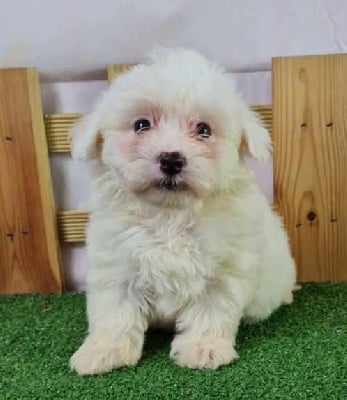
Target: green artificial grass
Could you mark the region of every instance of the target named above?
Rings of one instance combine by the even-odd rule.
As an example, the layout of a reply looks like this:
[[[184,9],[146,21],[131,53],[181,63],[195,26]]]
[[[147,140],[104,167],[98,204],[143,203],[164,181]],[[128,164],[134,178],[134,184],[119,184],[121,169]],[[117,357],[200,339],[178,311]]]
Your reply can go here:
[[[68,367],[69,357],[80,344],[84,337],[86,328],[84,295],[71,293],[59,295],[0,296],[0,399],[93,399],[275,399],[346,399],[347,309],[347,284],[333,285],[307,285],[295,295],[295,304],[283,307],[268,320],[257,325],[241,327],[236,344],[240,359],[233,364],[214,371],[198,371],[179,368],[169,358],[169,347],[172,334],[151,331],[147,334],[143,358],[137,367],[125,368],[101,376],[81,377],[70,371]]]

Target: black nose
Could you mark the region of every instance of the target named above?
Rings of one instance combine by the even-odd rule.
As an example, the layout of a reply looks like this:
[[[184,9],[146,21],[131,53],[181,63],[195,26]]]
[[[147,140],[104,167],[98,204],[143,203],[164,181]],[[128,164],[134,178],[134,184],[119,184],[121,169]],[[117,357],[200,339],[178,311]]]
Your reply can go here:
[[[159,155],[159,157],[160,167],[161,171],[167,175],[172,176],[177,174],[181,172],[182,168],[186,165],[186,159],[181,153],[177,152],[164,152]]]

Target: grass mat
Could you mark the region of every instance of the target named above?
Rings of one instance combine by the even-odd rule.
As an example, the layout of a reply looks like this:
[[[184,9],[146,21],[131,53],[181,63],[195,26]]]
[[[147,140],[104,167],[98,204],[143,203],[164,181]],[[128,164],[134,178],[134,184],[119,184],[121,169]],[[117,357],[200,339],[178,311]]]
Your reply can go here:
[[[84,294],[0,296],[0,399],[84,399],[233,399],[347,399],[347,361],[347,284],[326,285],[307,285],[295,295],[294,305],[283,307],[268,320],[257,325],[241,327],[238,335],[237,348],[240,358],[237,362],[216,371],[199,371],[183,369],[173,364],[168,355],[172,335],[157,331],[147,333],[143,357],[138,366],[131,368],[125,368],[100,376],[80,377],[68,369],[68,359],[82,341],[86,331]]]

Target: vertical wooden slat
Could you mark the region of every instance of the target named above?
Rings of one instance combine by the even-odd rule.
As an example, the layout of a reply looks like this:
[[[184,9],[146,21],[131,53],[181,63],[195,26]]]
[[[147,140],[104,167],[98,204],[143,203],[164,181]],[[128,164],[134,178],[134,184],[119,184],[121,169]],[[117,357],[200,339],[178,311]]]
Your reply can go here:
[[[275,198],[276,204],[282,214],[291,239],[293,251],[298,267],[298,277],[301,282],[314,281],[347,281],[347,111],[347,54],[335,55],[276,58],[273,61],[273,123]]]
[[[62,288],[62,281],[60,271],[58,243],[47,147],[44,128],[38,78],[36,69],[14,69],[0,70],[0,293],[60,292]]]

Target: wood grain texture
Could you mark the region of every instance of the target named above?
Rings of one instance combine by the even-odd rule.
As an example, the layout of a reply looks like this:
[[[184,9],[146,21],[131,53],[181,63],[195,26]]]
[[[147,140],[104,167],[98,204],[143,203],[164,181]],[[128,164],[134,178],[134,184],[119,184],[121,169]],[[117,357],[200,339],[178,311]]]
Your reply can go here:
[[[45,135],[37,72],[33,69],[6,69],[0,71],[0,293],[60,292],[62,290],[55,213],[54,209],[47,147]]]
[[[279,58],[273,59],[273,126],[274,148],[274,184],[276,205],[283,216],[290,238],[294,254],[298,267],[298,277],[300,282],[347,281],[347,100],[347,54],[334,55]]]

